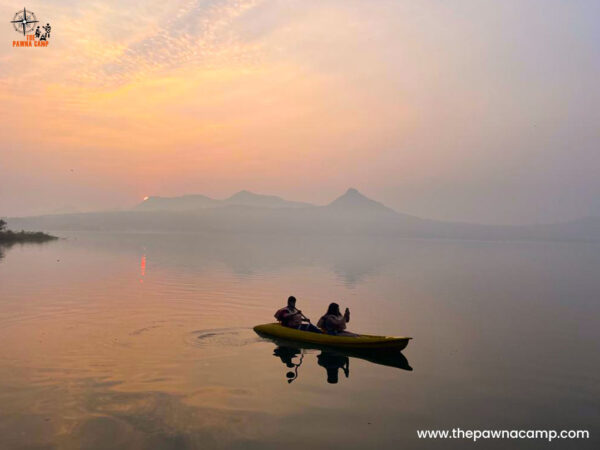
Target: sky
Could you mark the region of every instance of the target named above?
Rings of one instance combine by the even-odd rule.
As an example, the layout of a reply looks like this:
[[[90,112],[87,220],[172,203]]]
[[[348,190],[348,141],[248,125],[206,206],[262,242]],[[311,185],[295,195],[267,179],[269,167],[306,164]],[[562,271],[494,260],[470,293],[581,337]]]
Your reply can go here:
[[[600,213],[600,2],[558,0],[392,0],[296,0],[120,1],[27,0],[26,4],[0,0],[0,16],[6,19],[0,33],[0,217],[131,207],[149,195],[170,196],[199,193],[222,199],[242,189],[325,205],[351,186],[401,212],[434,219],[504,224],[564,221]],[[48,48],[12,48],[12,41],[22,39],[9,22],[23,5],[53,27]]]

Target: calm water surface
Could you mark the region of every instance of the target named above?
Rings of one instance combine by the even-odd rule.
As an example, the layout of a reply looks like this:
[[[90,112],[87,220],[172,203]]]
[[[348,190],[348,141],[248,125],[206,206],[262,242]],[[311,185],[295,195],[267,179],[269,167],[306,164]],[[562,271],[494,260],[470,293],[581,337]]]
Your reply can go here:
[[[523,242],[519,243],[180,234],[129,234],[59,233],[67,239],[43,245],[27,245],[1,249],[0,269],[0,449],[185,449],[208,448],[280,449],[333,448],[598,448],[600,425],[600,252],[599,244]],[[257,337],[251,326],[272,321],[273,312],[293,293],[304,313],[316,320],[332,300],[352,309],[351,331],[414,336],[408,347],[393,361],[371,361],[352,355],[283,346]],[[587,441],[445,441],[417,440],[416,429],[589,429],[593,438]]]

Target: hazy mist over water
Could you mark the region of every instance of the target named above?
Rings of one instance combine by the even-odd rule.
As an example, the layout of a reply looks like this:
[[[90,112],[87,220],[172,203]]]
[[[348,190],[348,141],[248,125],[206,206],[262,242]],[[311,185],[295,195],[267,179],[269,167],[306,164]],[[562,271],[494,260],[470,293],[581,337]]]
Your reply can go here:
[[[347,237],[285,236],[185,233],[67,233],[66,239],[42,245],[17,245],[4,250],[0,265],[0,442],[1,448],[106,449],[267,448],[305,448],[308,441],[322,447],[369,448],[466,448],[466,441],[425,441],[416,439],[417,428],[590,429],[593,439],[575,442],[577,448],[597,448],[600,353],[599,292],[600,248],[594,243],[540,242],[478,242]],[[392,368],[353,356],[325,354],[321,350],[281,349],[254,334],[251,326],[269,321],[290,293],[298,297],[298,306],[315,321],[334,300],[353,311],[349,330],[415,337],[403,352],[407,364]],[[504,441],[477,442],[483,448],[507,448]],[[526,448],[547,448],[547,441],[518,442]],[[573,448],[574,441],[552,442],[552,448]],[[329,369],[337,373],[337,384],[327,383]],[[287,383],[289,371],[297,370],[297,378]],[[292,370],[283,362],[302,363]]]

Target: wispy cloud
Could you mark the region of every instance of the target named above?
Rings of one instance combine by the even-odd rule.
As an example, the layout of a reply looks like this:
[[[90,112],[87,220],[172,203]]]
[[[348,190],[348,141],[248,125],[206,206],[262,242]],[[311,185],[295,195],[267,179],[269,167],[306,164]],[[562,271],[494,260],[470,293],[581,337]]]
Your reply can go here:
[[[132,4],[112,1],[81,3],[46,2],[42,5],[34,5],[30,8],[39,7],[54,27],[51,50],[42,55],[30,55],[27,66],[21,65],[23,55],[6,48],[0,56],[7,65],[1,76],[2,82],[9,90],[25,82],[28,86],[50,83],[87,86],[115,86],[132,80],[153,76],[152,74],[183,66],[198,65],[202,67],[245,63],[258,60],[257,47],[240,42],[231,26],[234,21],[260,3],[256,0],[204,0],[167,2],[155,1]]]
[[[55,176],[54,185],[48,181],[42,195],[51,196],[52,186],[62,186],[60,174],[78,164],[92,180],[108,180],[115,191],[127,196],[202,191],[205,182],[214,187],[205,193],[219,196],[244,187],[315,201],[324,201],[349,185],[370,186],[369,192],[399,209],[419,215],[444,218],[508,221],[504,216],[532,215],[530,204],[546,206],[546,217],[583,215],[587,204],[599,205],[585,193],[599,190],[596,173],[600,92],[596,81],[600,75],[598,2],[546,0],[488,2],[476,0],[402,2],[389,0],[149,0],[142,2],[118,0],[27,0],[27,7],[54,27],[48,49],[12,49],[9,44],[17,35],[7,22],[0,30],[0,135],[0,171],[44,178]],[[12,0],[0,0],[0,17],[11,18],[17,7]],[[27,190],[17,181],[2,188]],[[0,203],[17,201],[0,192]]]

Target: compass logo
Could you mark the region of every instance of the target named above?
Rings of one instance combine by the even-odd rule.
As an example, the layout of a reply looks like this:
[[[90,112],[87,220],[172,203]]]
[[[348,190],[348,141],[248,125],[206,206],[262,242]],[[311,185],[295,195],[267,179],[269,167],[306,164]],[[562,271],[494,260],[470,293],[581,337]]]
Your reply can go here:
[[[50,37],[51,27],[49,23],[44,24],[39,21],[33,11],[29,11],[24,7],[23,9],[16,12],[11,23],[13,26],[15,31],[22,35],[27,39],[23,40],[13,40],[13,47],[47,47],[49,42]]]

